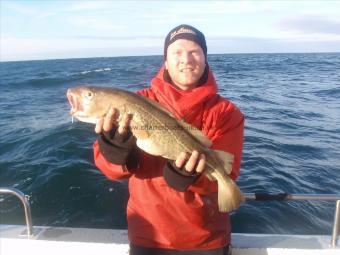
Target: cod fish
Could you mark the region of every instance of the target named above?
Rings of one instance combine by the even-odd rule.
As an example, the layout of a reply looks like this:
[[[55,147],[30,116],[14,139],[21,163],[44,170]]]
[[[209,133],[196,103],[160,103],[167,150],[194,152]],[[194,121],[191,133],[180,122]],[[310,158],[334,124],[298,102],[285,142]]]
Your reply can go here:
[[[206,157],[206,165],[203,173],[212,181],[216,180],[218,184],[218,207],[220,212],[229,212],[238,208],[240,203],[244,201],[244,196],[237,185],[229,176],[232,168],[233,156],[232,154],[221,151],[209,149],[211,142],[201,131],[181,120],[174,118],[171,113],[155,102],[147,98],[125,90],[114,88],[110,88],[86,86],[78,86],[80,87],[69,88],[67,92],[67,97],[71,106],[70,114],[77,119],[83,122],[91,123],[95,123],[106,115],[110,108],[115,108],[119,113],[120,119],[125,113],[132,114],[131,131],[136,138],[136,142],[138,147],[151,155],[160,156],[174,161],[179,155],[183,151],[191,154],[194,149],[200,153],[204,153]]]

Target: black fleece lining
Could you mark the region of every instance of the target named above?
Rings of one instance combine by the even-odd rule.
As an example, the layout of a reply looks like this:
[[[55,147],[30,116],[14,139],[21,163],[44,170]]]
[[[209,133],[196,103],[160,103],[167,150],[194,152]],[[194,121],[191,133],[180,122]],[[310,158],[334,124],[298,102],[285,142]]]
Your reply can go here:
[[[114,164],[121,165],[126,165],[128,169],[132,169],[138,167],[138,150],[136,144],[136,140],[130,131],[127,136],[124,140],[116,131],[117,130],[113,130],[109,132],[102,132],[99,137],[98,141],[99,145],[99,149],[102,154],[105,158],[105,159]]]
[[[174,161],[168,161],[163,170],[163,175],[168,185],[172,188],[178,191],[182,192],[186,191],[188,187],[196,181],[196,179],[201,175],[197,173],[195,173],[191,174],[181,169],[176,167],[173,162]]]

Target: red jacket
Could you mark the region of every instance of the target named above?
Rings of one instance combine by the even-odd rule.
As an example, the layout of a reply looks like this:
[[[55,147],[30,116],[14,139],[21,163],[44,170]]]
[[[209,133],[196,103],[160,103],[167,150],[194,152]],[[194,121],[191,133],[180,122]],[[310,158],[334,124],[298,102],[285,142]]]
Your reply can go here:
[[[163,169],[167,159],[150,155],[140,150],[138,169],[128,172],[125,166],[117,165],[108,162],[99,151],[98,141],[94,145],[94,156],[96,166],[110,179],[115,180],[129,177],[129,188],[130,196],[127,208],[128,231],[130,242],[136,245],[148,247],[178,249],[212,249],[221,247],[230,243],[231,226],[228,213],[219,213],[217,203],[217,181],[209,181],[203,174],[184,192],[177,191],[168,186],[163,177]],[[232,103],[218,95],[216,82],[211,72],[206,83],[194,89],[185,91],[177,89],[163,79],[163,67],[151,82],[151,87],[137,92],[137,93],[158,102],[170,111],[175,117],[184,119],[189,123],[203,131],[212,142],[212,149],[224,150],[235,155],[231,177],[234,181],[239,174],[243,142],[244,117],[238,108]]]

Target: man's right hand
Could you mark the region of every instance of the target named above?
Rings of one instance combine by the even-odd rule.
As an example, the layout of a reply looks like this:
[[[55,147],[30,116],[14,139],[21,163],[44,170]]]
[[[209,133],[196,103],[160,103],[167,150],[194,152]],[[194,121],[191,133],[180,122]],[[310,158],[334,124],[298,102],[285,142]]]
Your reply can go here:
[[[95,132],[99,135],[98,139],[99,149],[101,153],[107,161],[117,165],[126,165],[128,171],[138,168],[138,153],[136,143],[136,139],[133,135],[130,129],[130,125],[132,118],[132,114],[124,114],[118,123],[118,119],[119,113],[117,109],[112,108],[105,116],[97,122],[95,128]]]
[[[125,139],[128,133],[128,132],[132,118],[133,117],[129,114],[125,113],[120,122],[118,123],[117,118],[118,120],[118,112],[115,108],[111,108],[104,118],[102,118],[96,123],[95,130],[96,133],[99,134],[103,132],[108,132],[117,127],[118,126],[117,130],[119,137],[123,140]]]

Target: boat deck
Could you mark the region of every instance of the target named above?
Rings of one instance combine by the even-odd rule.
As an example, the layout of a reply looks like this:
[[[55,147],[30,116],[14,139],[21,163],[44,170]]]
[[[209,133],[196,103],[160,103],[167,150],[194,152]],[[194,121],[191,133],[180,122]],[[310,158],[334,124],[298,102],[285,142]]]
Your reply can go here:
[[[127,234],[126,230],[99,229],[79,228],[45,227],[34,227],[34,235],[29,238],[25,235],[27,227],[19,225],[0,225],[0,255],[27,254],[42,255],[67,254],[78,254],[87,255],[91,254],[110,255],[127,255],[129,247]],[[254,234],[232,233],[233,255],[290,255],[294,254],[312,255],[316,254],[333,255],[340,255],[340,248],[330,248],[331,236],[326,236],[286,235]]]

